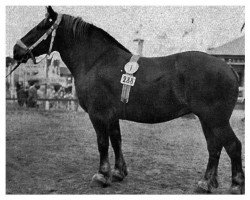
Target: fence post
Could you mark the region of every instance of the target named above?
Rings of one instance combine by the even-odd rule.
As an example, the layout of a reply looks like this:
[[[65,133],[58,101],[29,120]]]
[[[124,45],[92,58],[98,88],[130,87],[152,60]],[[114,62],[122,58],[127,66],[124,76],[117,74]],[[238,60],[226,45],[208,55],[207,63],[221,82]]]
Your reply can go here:
[[[10,74],[9,78],[10,76],[10,94],[11,98],[15,98],[16,96],[15,86],[14,79],[14,73]],[[12,70],[13,66],[11,63],[9,66],[10,72]]]
[[[143,52],[143,46],[144,40],[139,38],[135,39],[133,41],[138,43],[137,54],[141,56],[142,56]]]
[[[74,78],[72,78],[72,93],[73,99],[76,99],[76,94],[75,85]],[[78,106],[76,106],[76,102],[75,101],[71,101],[71,109],[75,111],[77,111]]]
[[[47,84],[48,80],[48,57],[46,54],[45,65],[45,98],[48,99],[48,95],[47,90],[48,82]],[[47,99],[45,102],[45,110],[49,110],[49,102]]]

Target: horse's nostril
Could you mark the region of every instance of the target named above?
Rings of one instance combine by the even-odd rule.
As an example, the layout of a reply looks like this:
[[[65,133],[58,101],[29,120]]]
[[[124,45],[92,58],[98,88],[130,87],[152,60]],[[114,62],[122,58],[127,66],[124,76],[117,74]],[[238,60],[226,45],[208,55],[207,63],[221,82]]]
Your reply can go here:
[[[14,59],[18,58],[18,53],[17,48],[18,47],[14,46],[13,53]]]
[[[22,56],[22,52],[19,46],[15,45],[13,49],[13,58],[16,60],[20,60]]]
[[[17,51],[15,49],[13,53],[14,58],[17,57]]]

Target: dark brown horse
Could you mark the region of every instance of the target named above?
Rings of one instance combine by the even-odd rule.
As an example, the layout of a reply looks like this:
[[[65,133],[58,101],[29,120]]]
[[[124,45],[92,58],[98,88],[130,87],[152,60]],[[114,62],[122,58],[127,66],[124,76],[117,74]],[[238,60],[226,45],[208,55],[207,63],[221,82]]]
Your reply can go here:
[[[107,33],[101,29],[78,18],[63,14],[56,13],[52,8],[47,7],[47,17],[43,20],[17,43],[14,47],[14,59],[20,62],[25,62],[30,58],[34,58],[51,50],[59,52],[62,59],[68,67],[75,79],[76,90],[81,107],[88,113],[97,135],[98,148],[100,156],[99,172],[93,177],[93,181],[97,182],[104,186],[110,185],[112,180],[123,180],[128,173],[122,152],[122,143],[119,123],[119,119],[127,120],[144,123],[159,123],[174,119],[189,113],[193,113],[199,117],[207,143],[209,157],[206,171],[203,179],[197,185],[209,192],[213,187],[218,188],[217,172],[221,151],[224,147],[231,160],[232,170],[232,179],[231,192],[236,193],[244,193],[244,173],[242,168],[241,143],[237,138],[230,125],[229,120],[237,100],[238,92],[238,84],[236,75],[226,63],[216,58],[201,52],[185,52],[163,57],[150,58],[142,57],[138,60],[139,70],[135,73],[136,81],[130,92],[129,102],[125,105],[121,100],[122,85],[119,80],[124,73],[124,65],[129,62],[132,55],[128,50]],[[115,155],[115,167],[111,170],[108,153],[109,145],[110,139]]]

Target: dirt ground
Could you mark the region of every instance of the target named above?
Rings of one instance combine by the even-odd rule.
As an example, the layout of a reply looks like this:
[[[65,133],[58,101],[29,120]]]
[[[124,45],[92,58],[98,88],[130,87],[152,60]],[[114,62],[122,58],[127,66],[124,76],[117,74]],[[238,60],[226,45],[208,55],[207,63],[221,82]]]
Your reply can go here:
[[[198,182],[205,172],[208,156],[205,139],[198,119],[194,119],[180,118],[169,122],[152,125],[142,124],[125,121],[120,121],[123,141],[123,152],[128,167],[129,173],[123,182],[119,182],[113,183],[111,187],[103,188],[90,187],[90,183],[92,176],[98,171],[99,155],[97,150],[96,135],[87,114],[83,112],[65,111],[48,111],[24,109],[18,109],[14,106],[7,106],[6,111],[6,193],[9,194],[195,194],[195,190]],[[231,182],[230,178],[231,174],[230,160],[223,149],[220,161],[218,176],[220,187],[213,193],[220,194],[227,194]],[[244,136],[245,138],[244,121],[240,120],[244,117],[244,110],[235,110],[231,119],[231,124],[236,134],[243,144],[243,166],[245,166],[244,158],[245,153]],[[110,147],[110,162],[114,166],[114,156],[113,151]]]

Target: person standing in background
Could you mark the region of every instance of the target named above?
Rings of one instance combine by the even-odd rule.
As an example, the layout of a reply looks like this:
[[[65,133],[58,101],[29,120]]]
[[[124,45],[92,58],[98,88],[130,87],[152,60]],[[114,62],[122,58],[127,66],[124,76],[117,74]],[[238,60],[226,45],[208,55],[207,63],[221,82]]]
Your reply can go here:
[[[33,84],[35,85],[30,86],[29,91],[28,89],[28,93],[27,106],[32,108],[36,108],[38,107],[37,100],[38,98],[37,91],[40,87],[38,83]]]
[[[28,94],[26,90],[25,92],[25,88],[23,84],[21,83],[19,91],[17,93],[18,102],[19,106],[23,107],[26,103],[27,106],[27,102]]]

